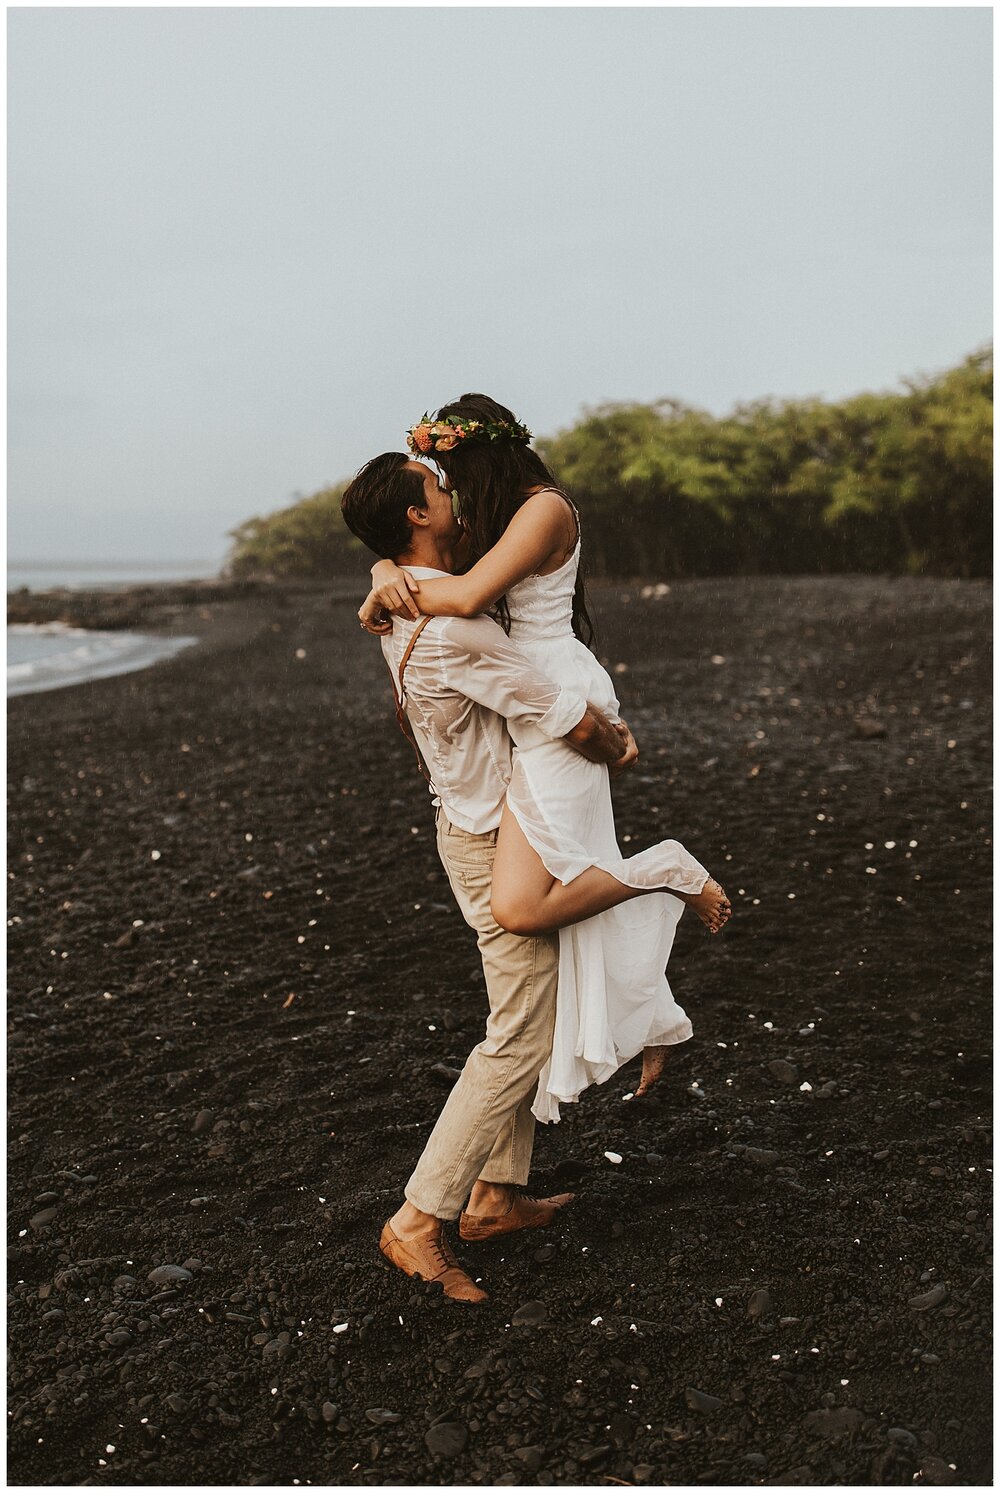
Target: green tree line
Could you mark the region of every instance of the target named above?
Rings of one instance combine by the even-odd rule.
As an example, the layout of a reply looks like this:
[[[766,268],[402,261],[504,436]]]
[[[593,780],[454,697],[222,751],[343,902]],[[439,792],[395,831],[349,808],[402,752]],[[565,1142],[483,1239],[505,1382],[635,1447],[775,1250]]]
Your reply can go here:
[[[651,404],[610,404],[588,411],[574,426],[536,445],[582,510],[588,575],[677,577],[731,574],[871,572],[975,577],[990,571],[992,507],[992,347],[984,347],[941,376],[905,380],[902,393],[864,394],[833,404],[819,400],[756,400],[720,418],[670,399]],[[367,569],[362,550],[343,525],[338,504],[343,484],[322,491],[266,518],[252,519],[233,532],[232,574],[316,577]]]

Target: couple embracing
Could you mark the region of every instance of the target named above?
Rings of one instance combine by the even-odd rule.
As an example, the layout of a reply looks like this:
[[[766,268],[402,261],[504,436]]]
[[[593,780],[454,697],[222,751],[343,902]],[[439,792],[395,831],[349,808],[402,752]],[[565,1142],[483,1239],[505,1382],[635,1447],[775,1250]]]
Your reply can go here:
[[[535,1123],[557,1121],[559,1108],[642,1052],[644,1073],[636,1095],[645,1094],[662,1071],[666,1049],[692,1036],[691,1022],[673,997],[665,972],[679,918],[689,904],[712,933],[720,931],[732,911],[725,892],[682,844],[670,839],[623,859],[615,835],[609,777],[628,769],[639,755],[607,673],[587,646],[592,635],[580,575],[580,515],[530,444],[530,432],[505,408],[482,394],[466,394],[409,430],[410,459],[394,451],[371,460],[343,493],[343,515],[350,529],[382,559],[373,568],[373,589],[359,612],[362,627],[381,636],[403,730],[410,736],[435,797],[438,850],[460,911],[478,936],[489,1001],[485,1038],[472,1050],[405,1188],[405,1201],[383,1229],[379,1248],[405,1274],[439,1282],[448,1299],[472,1304],[488,1298],[456,1260],[443,1226],[458,1217],[460,1238],[473,1243],[548,1224],[572,1195],[535,1200],[521,1192],[528,1179]]]

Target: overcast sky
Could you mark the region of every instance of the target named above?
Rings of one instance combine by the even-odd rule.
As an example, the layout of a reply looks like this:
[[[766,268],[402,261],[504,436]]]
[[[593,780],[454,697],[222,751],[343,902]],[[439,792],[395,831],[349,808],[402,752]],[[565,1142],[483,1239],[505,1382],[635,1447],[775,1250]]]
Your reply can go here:
[[[541,434],[566,426],[589,404],[673,396],[718,412],[758,395],[838,397],[953,364],[990,336],[991,12],[985,9],[25,9],[10,9],[10,553],[13,559],[222,559],[232,525],[350,474],[373,453],[402,446],[405,428],[427,410],[471,388],[497,396]]]

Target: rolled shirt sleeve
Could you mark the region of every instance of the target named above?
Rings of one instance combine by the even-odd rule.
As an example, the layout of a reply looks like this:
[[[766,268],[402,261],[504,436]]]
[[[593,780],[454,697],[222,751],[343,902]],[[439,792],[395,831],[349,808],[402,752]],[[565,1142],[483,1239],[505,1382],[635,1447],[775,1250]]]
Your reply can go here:
[[[484,616],[449,619],[442,631],[443,657],[449,686],[508,720],[532,725],[551,739],[563,738],[580,722],[588,707],[586,699],[577,692],[559,685],[539,672],[535,666],[507,637],[497,623]]]

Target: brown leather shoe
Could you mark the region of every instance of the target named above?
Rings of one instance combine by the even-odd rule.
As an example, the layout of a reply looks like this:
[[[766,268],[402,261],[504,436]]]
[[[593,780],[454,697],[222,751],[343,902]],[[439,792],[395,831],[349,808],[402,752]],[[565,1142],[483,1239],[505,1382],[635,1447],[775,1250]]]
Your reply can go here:
[[[466,1304],[477,1304],[488,1300],[488,1293],[482,1290],[460,1266],[440,1226],[437,1234],[414,1240],[403,1241],[397,1237],[387,1221],[381,1234],[379,1248],[387,1260],[406,1274],[427,1281],[438,1281],[442,1286],[444,1294],[449,1300]]]
[[[509,1209],[505,1214],[496,1217],[473,1215],[463,1211],[460,1218],[459,1233],[464,1242],[480,1242],[517,1231],[544,1227],[551,1224],[557,1211],[573,1200],[575,1194],[567,1193],[539,1200],[521,1195],[515,1196]]]

